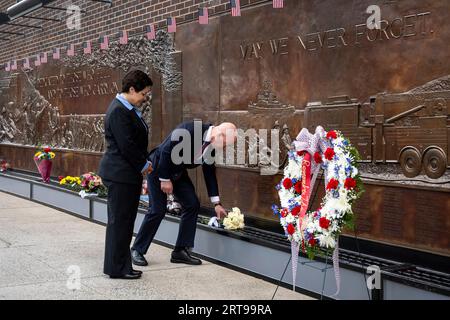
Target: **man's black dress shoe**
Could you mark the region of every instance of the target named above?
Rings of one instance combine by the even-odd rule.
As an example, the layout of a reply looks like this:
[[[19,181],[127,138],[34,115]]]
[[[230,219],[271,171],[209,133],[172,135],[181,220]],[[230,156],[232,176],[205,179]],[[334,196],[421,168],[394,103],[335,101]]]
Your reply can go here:
[[[141,278],[141,274],[139,274],[131,272],[131,273],[123,275],[117,276],[110,276],[110,278],[115,279],[119,279],[132,280]]]
[[[186,248],[184,248],[178,251],[173,251],[171,255],[171,260],[169,260],[173,263],[183,263],[191,265],[201,265],[202,261],[198,258],[192,257]]]
[[[142,254],[135,250],[131,250],[131,254],[132,262],[134,265],[143,266],[147,266],[148,264],[148,263]]]
[[[142,275],[143,272],[139,270],[134,270],[134,269],[130,272],[133,274]]]

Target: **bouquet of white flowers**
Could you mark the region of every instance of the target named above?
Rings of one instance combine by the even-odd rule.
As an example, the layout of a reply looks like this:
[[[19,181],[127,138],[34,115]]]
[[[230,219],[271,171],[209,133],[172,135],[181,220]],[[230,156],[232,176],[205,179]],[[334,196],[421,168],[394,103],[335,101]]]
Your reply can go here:
[[[243,229],[245,225],[244,222],[244,216],[241,212],[239,208],[235,207],[233,207],[231,212],[228,213],[227,217],[224,218],[223,222],[224,228],[228,230],[232,230]]]
[[[224,228],[228,230],[233,230],[242,229],[245,227],[244,220],[244,216],[241,212],[239,208],[235,207],[234,207],[223,220],[224,221],[220,220],[215,216],[211,217],[211,218],[208,223],[209,226],[217,228]]]

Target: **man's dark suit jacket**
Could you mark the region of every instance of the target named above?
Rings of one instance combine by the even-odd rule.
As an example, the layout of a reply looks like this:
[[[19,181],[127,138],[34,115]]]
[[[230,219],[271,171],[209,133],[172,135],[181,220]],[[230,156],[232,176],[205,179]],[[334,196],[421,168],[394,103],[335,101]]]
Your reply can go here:
[[[148,157],[147,146],[148,148],[148,135],[147,128],[134,110],[127,109],[118,99],[114,99],[108,108],[105,119],[105,128],[106,150],[101,160],[99,168],[99,176],[103,179],[109,180],[115,182],[131,184],[141,184],[143,179],[141,171],[146,164]]]
[[[198,137],[194,137],[194,121],[190,121],[179,124],[174,130],[183,129],[188,131],[191,137],[190,152],[191,158],[188,163],[175,164],[172,160],[171,155],[173,149],[182,139],[172,141],[172,133],[158,146],[151,151],[150,160],[152,161],[154,169],[159,178],[166,179],[170,179],[176,183],[176,181],[186,169],[196,168],[201,164],[208,193],[210,197],[219,195],[217,179],[215,172],[215,167],[214,163],[208,164],[204,162],[199,164],[194,163],[194,158],[201,153],[201,146],[205,143],[206,133],[211,125],[212,124],[201,124],[201,144],[198,146],[200,150],[194,150],[194,139]],[[212,154],[214,157],[214,150]]]

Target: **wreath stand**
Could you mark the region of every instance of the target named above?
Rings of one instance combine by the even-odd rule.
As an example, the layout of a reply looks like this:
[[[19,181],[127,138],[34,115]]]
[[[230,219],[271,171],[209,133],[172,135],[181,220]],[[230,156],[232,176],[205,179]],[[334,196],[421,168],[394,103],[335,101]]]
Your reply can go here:
[[[323,300],[324,295],[323,295],[325,287],[326,275],[327,270],[333,268],[333,266],[328,264],[328,248],[325,254],[325,265],[322,269],[311,264],[316,263],[318,262],[313,260],[312,261],[308,261],[300,262],[301,266],[306,266],[314,269],[319,270],[323,273],[322,288],[320,296],[320,300]],[[273,300],[275,296],[283,278],[292,259],[292,255],[290,255],[290,257],[287,263],[283,273],[278,281],[278,283],[274,293],[272,297],[272,301]],[[312,201],[309,202],[308,209],[307,211],[308,213],[315,200],[320,182],[314,186],[314,189],[312,194],[313,196]],[[323,176],[323,170],[324,169],[320,168],[319,174]]]

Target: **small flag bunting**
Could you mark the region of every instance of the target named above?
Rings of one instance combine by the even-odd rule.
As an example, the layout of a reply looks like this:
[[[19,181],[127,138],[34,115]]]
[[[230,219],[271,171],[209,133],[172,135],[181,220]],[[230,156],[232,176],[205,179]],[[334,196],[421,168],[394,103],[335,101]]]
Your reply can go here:
[[[284,0],[273,0],[273,8],[283,8],[284,6]]]
[[[128,34],[126,30],[124,30],[119,32],[119,43],[122,45],[126,45],[128,42]]]
[[[148,40],[152,40],[156,38],[156,35],[154,26],[151,24],[147,25],[146,24],[145,29],[146,35]]]
[[[28,69],[30,68],[30,64],[28,56],[27,58],[23,59],[23,67],[24,69]]]
[[[39,66],[41,65],[40,56],[41,55],[37,55],[35,59],[34,64],[35,66]]]
[[[174,17],[168,17],[167,20],[168,32],[171,33],[175,33],[176,31],[176,18]]]
[[[203,8],[199,8],[199,24],[205,25],[209,23],[209,21],[208,8],[204,7]]]
[[[110,47],[109,46],[108,36],[101,36],[99,39],[100,49],[102,50],[106,50]]]
[[[54,60],[59,60],[60,58],[60,48],[54,48],[53,52],[53,56],[52,56]]]
[[[44,64],[48,62],[48,59],[47,52],[43,52],[42,54],[41,52],[41,64]]]
[[[241,16],[240,0],[230,0],[230,1],[232,16]]]
[[[89,41],[87,41],[83,43],[83,53],[86,54],[91,54],[92,52],[91,42]]]
[[[67,49],[67,53],[66,51],[67,56],[70,56],[71,57],[75,55],[75,46],[72,44],[70,44]]]

